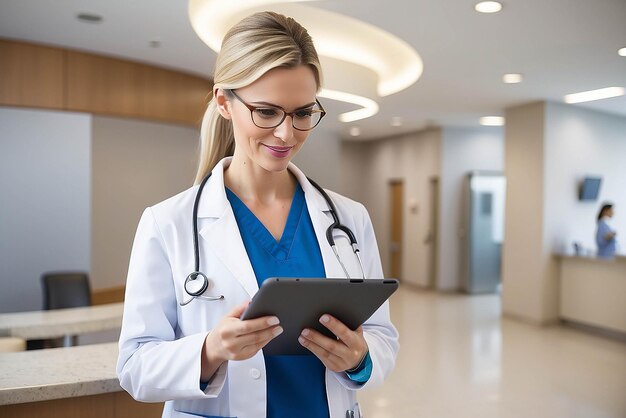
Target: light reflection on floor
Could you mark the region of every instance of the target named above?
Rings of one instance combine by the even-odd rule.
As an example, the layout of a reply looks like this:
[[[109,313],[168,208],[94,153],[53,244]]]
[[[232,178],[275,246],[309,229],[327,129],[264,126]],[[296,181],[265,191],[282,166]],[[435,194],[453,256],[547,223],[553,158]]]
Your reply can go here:
[[[382,388],[362,391],[358,396],[366,418],[580,418],[626,418],[626,344],[560,326],[539,327],[500,317],[500,300],[498,295],[467,296],[415,291],[405,286],[392,297],[391,308],[393,321],[400,331],[401,348],[396,369]]]

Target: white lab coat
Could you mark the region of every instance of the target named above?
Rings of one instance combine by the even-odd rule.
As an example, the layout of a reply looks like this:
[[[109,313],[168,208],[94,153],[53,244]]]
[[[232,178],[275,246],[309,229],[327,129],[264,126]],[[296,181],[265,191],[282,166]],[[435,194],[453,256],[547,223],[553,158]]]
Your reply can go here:
[[[121,386],[137,400],[151,402],[166,402],[163,417],[191,417],[195,415],[247,418],[262,418],[266,416],[266,385],[264,360],[262,351],[249,360],[225,362],[218,370],[204,391],[200,388],[201,350],[207,333],[235,306],[249,300],[258,291],[258,285],[224,189],[223,170],[232,160],[226,157],[217,165],[204,189],[198,211],[200,269],[210,279],[210,286],[204,295],[224,295],[225,299],[218,301],[195,300],[183,307],[178,303],[188,298],[183,287],[185,279],[194,269],[192,210],[198,185],[143,211],[133,246],[127,280],[123,322],[120,338],[117,371]],[[355,408],[357,390],[380,385],[393,368],[398,348],[398,335],[389,318],[387,302],[364,325],[364,332],[373,364],[372,376],[365,385],[354,384],[344,373],[326,372],[326,388],[331,418],[344,418],[348,409]],[[340,220],[353,231],[360,247],[366,278],[382,278],[383,274],[372,224],[365,208],[360,204],[335,193],[328,192],[336,206]],[[326,239],[326,229],[333,222],[327,204],[298,168],[291,164],[289,168],[303,188],[308,209],[320,247],[327,277],[346,277]],[[346,239],[337,230],[335,239],[342,259],[352,277],[361,277],[356,259]]]

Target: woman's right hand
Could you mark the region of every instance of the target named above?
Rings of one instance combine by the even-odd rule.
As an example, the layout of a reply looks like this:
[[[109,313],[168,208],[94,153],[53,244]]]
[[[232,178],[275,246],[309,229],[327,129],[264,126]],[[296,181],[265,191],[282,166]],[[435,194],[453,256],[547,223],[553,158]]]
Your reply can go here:
[[[230,360],[245,360],[251,358],[274,338],[282,333],[283,329],[279,324],[278,318],[274,316],[268,316],[246,320],[239,319],[250,302],[247,302],[236,307],[222,318],[216,327],[207,335],[203,348],[201,381],[208,381],[223,362]]]

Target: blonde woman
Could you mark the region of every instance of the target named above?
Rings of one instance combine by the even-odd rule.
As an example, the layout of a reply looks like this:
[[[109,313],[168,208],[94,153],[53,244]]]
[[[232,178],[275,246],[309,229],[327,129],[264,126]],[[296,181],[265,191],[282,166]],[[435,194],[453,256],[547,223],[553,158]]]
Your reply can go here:
[[[130,260],[117,372],[122,386],[138,401],[166,402],[163,417],[333,417],[360,416],[355,393],[362,388],[380,385],[394,367],[398,344],[397,333],[390,321],[386,303],[362,326],[353,331],[328,314],[319,320],[338,337],[331,339],[311,329],[304,329],[298,341],[311,352],[304,356],[263,356],[263,347],[283,331],[276,316],[241,321],[240,316],[262,282],[269,277],[361,277],[383,278],[383,274],[371,221],[363,206],[336,193],[319,191],[291,161],[326,112],[316,97],[322,82],[320,63],[310,36],[294,19],[265,11],[242,20],[225,35],[215,68],[213,96],[202,123],[200,161],[195,186],[161,203],[146,209],[139,224]],[[324,234],[333,221],[328,199],[332,201],[343,224],[352,230],[360,245],[363,271],[350,251],[336,258]]]

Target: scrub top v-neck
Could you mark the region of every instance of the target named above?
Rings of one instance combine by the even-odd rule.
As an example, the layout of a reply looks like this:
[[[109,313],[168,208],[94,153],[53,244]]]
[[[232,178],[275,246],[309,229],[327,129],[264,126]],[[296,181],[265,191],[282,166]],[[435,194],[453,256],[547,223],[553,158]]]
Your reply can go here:
[[[233,192],[226,188],[226,194],[234,213],[240,232],[245,247],[259,286],[269,277],[326,277],[321,251],[315,233],[308,211],[302,186],[297,185],[282,237],[277,241],[260,221]],[[265,356],[267,388],[267,418],[291,417],[308,418],[318,418],[329,417],[328,405],[325,386],[325,367],[318,358],[311,354],[300,356]]]

